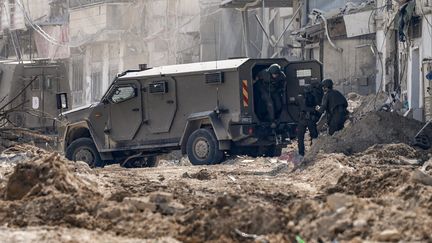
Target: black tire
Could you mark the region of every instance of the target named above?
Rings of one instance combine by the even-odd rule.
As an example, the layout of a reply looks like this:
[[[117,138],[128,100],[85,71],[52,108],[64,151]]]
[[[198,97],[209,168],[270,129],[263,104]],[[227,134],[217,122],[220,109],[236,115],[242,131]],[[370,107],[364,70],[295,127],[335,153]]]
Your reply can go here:
[[[93,168],[96,167],[101,167],[103,166],[103,162],[92,139],[88,138],[79,138],[71,143],[67,148],[66,151],[66,158],[73,161],[83,161],[90,165],[89,166]]]
[[[223,161],[224,156],[224,152],[219,150],[219,144],[217,139],[213,131],[209,129],[198,129],[189,136],[187,143],[187,154],[190,161],[193,165],[208,165],[217,164]]]
[[[271,146],[266,148],[266,151],[264,155],[266,157],[277,157],[281,156],[282,152],[282,148],[280,147],[275,146]]]
[[[420,147],[421,148],[425,150],[431,148],[431,142],[428,136],[426,135],[420,135],[416,137],[415,136],[414,146]]]
[[[150,156],[148,157],[132,159],[126,162],[127,163],[121,162],[120,164],[122,167],[127,168],[142,168],[151,167],[155,167],[156,165],[157,159],[156,161],[156,156]]]

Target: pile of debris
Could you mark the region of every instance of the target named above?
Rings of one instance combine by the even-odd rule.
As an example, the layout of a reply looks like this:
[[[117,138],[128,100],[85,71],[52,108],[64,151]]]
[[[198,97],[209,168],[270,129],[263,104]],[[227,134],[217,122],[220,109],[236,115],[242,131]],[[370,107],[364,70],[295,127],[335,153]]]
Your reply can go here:
[[[91,177],[94,172],[84,163],[73,163],[56,153],[51,153],[33,146],[27,145],[18,146],[9,149],[8,153],[26,154],[28,159],[22,161],[17,164],[11,174],[7,176],[7,180],[0,184],[0,198],[4,199],[0,203],[0,213],[2,220],[2,224],[7,223],[13,225],[23,226],[44,224],[46,225],[64,223],[71,219],[70,216],[86,212],[90,212],[97,202],[102,196],[98,189],[96,184],[92,182]]]
[[[411,144],[417,132],[421,129],[423,125],[422,123],[412,119],[406,118],[395,113],[385,112],[368,112],[365,116],[355,123],[347,127],[333,136],[323,136],[316,140],[310,150],[310,153],[306,156],[308,160],[313,160],[318,153],[342,153],[348,155],[361,152],[376,144],[383,144],[400,143]]]
[[[5,150],[19,144],[28,144],[37,145],[42,147],[47,148],[55,146],[55,141],[54,137],[44,135],[39,132],[26,129],[22,128],[15,128],[9,127],[7,128],[0,128],[0,153]]]
[[[6,152],[23,155],[22,161],[13,164],[12,170],[6,173],[0,182],[0,225],[24,229],[55,226],[60,235],[65,229],[90,233],[107,233],[121,237],[151,238],[155,241],[165,236],[170,243],[179,240],[183,242],[294,242],[297,236],[298,241],[322,242],[345,241],[357,242],[368,241],[407,241],[430,242],[432,238],[430,231],[432,200],[432,158],[405,143],[387,143],[391,140],[403,141],[422,124],[390,113],[372,112],[348,129],[355,132],[372,130],[379,134],[375,137],[368,134],[372,146],[357,148],[349,153],[335,152],[338,144],[333,144],[333,152],[317,154],[313,163],[298,166],[275,159],[238,157],[223,165],[200,167],[168,166],[152,168],[124,169],[117,165],[91,170],[85,163],[68,161],[59,155],[31,146],[15,146]],[[367,139],[366,135],[349,136],[342,132],[336,135],[340,140],[352,138],[351,143],[338,143],[344,146],[355,144],[357,139]],[[380,125],[379,119],[385,123],[407,126],[404,133],[396,128],[391,132],[378,130],[388,126]]]
[[[387,102],[388,102],[388,96],[385,92],[380,92],[376,94],[371,94],[367,96],[363,96],[353,92],[352,92],[347,95],[348,107],[348,111],[351,113],[352,117],[359,118],[370,112],[377,111]]]
[[[359,243],[364,240],[381,241],[397,241],[403,239],[409,241],[428,241],[432,236],[427,228],[421,226],[416,222],[422,222],[422,225],[431,224],[430,208],[432,204],[432,160],[424,162],[417,150],[406,144],[395,144],[375,145],[362,152],[349,156],[340,153],[326,154],[320,154],[315,158],[315,162],[306,166],[292,174],[293,179],[312,182],[316,187],[318,191],[324,192],[324,202],[320,201],[323,196],[302,202],[307,208],[300,207],[298,203],[292,202],[294,210],[289,210],[295,219],[292,224],[297,231],[293,233],[307,236],[307,240],[327,242],[335,240],[341,241],[357,239]],[[308,211],[307,216],[301,216],[300,209]]]

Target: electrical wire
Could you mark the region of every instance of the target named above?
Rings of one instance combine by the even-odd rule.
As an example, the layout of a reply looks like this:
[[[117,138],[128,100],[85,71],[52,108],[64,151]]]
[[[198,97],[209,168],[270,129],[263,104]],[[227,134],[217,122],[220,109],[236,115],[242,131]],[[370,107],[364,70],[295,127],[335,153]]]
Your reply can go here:
[[[339,47],[337,47],[333,41],[332,41],[330,36],[329,31],[327,20],[322,14],[319,14],[318,17],[319,17],[324,21],[324,25],[326,32],[326,36],[328,40],[330,45],[339,52],[343,52],[343,49]]]
[[[365,106],[368,107],[372,104],[373,101],[373,106],[375,110],[376,108],[376,104],[378,96],[384,84],[384,76],[385,72],[384,67],[384,63],[382,59],[381,53],[387,38],[387,34],[389,33],[390,27],[390,25],[386,30],[384,34],[383,42],[381,48],[381,50],[378,49],[376,41],[372,39],[372,45],[378,56],[378,59],[380,63],[381,68],[380,83],[378,90],[373,100],[372,100]],[[375,8],[374,8],[369,17],[368,22],[368,28],[369,32],[371,32],[370,25],[371,23],[371,19],[374,14],[376,14],[377,10],[382,10],[388,6],[389,5],[383,5],[383,6]],[[395,18],[394,18],[390,24],[389,25],[393,22]]]
[[[23,5],[21,0],[16,0],[16,2],[18,6],[22,11],[25,19],[32,29],[33,29],[38,33],[46,40],[50,43],[57,46],[61,46],[73,48],[81,46],[93,40],[98,36],[103,33],[107,29],[103,29],[98,31],[87,38],[80,41],[72,42],[63,42],[63,43],[51,36],[47,33],[37,24],[33,22],[29,16],[27,11]],[[128,5],[131,6],[135,2],[132,2]],[[128,12],[126,10],[125,16]]]

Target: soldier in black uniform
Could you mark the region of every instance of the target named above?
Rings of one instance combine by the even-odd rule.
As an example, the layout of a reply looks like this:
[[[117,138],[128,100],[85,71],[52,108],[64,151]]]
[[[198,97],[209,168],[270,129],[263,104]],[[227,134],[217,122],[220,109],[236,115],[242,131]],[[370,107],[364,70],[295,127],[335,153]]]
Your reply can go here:
[[[327,123],[329,127],[329,135],[333,135],[337,131],[344,129],[344,124],[347,118],[348,113],[347,109],[348,105],[346,98],[338,91],[333,89],[333,82],[330,78],[322,81],[322,87],[325,94],[323,98],[321,107],[317,109],[321,114],[325,112],[327,113]]]
[[[273,64],[267,69],[265,69],[258,73],[254,87],[254,89],[258,91],[258,98],[260,98],[258,103],[264,103],[264,106],[259,106],[262,104],[257,104],[258,107],[262,107],[261,111],[261,115],[260,119],[266,121],[275,123],[279,118],[281,114],[284,102],[285,86],[285,81],[286,77],[280,66],[277,64]]]
[[[309,130],[310,136],[312,140],[317,138],[319,134],[317,127],[317,123],[320,117],[320,113],[314,109],[315,107],[320,104],[323,96],[323,93],[320,87],[315,85],[313,86],[306,86],[304,89],[304,93],[297,96],[296,102],[300,109],[299,120],[297,129],[298,147],[299,154],[304,157],[305,153],[305,147],[304,142],[306,131]]]

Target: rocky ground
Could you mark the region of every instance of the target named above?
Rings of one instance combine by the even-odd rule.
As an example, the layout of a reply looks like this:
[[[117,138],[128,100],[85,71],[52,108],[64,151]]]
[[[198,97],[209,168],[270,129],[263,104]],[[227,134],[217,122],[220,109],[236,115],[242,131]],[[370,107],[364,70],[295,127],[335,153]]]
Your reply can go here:
[[[18,145],[8,150],[0,159],[0,240],[7,242],[141,242],[254,242],[344,242],[382,241],[432,242],[432,161],[430,151],[415,149],[402,140],[411,132],[397,136],[398,128],[394,128],[393,136],[371,137],[369,143],[364,141],[367,137],[358,136],[353,138],[359,140],[359,148],[342,132],[337,135],[338,141],[345,140],[332,149],[327,147],[317,148],[329,138],[323,136],[307,151],[318,151],[301,165],[292,162],[295,144],[288,147],[281,158],[259,158],[239,157],[231,158],[221,165],[211,166],[192,166],[184,159],[178,160],[178,156],[163,156],[157,168],[126,169],[116,165],[91,170],[85,163],[68,161],[59,155],[27,145]],[[367,122],[359,122],[348,128],[356,131],[375,118],[390,121],[403,118],[381,113],[373,113],[365,118]],[[415,132],[417,123],[400,128]],[[346,146],[357,148],[347,151]]]

